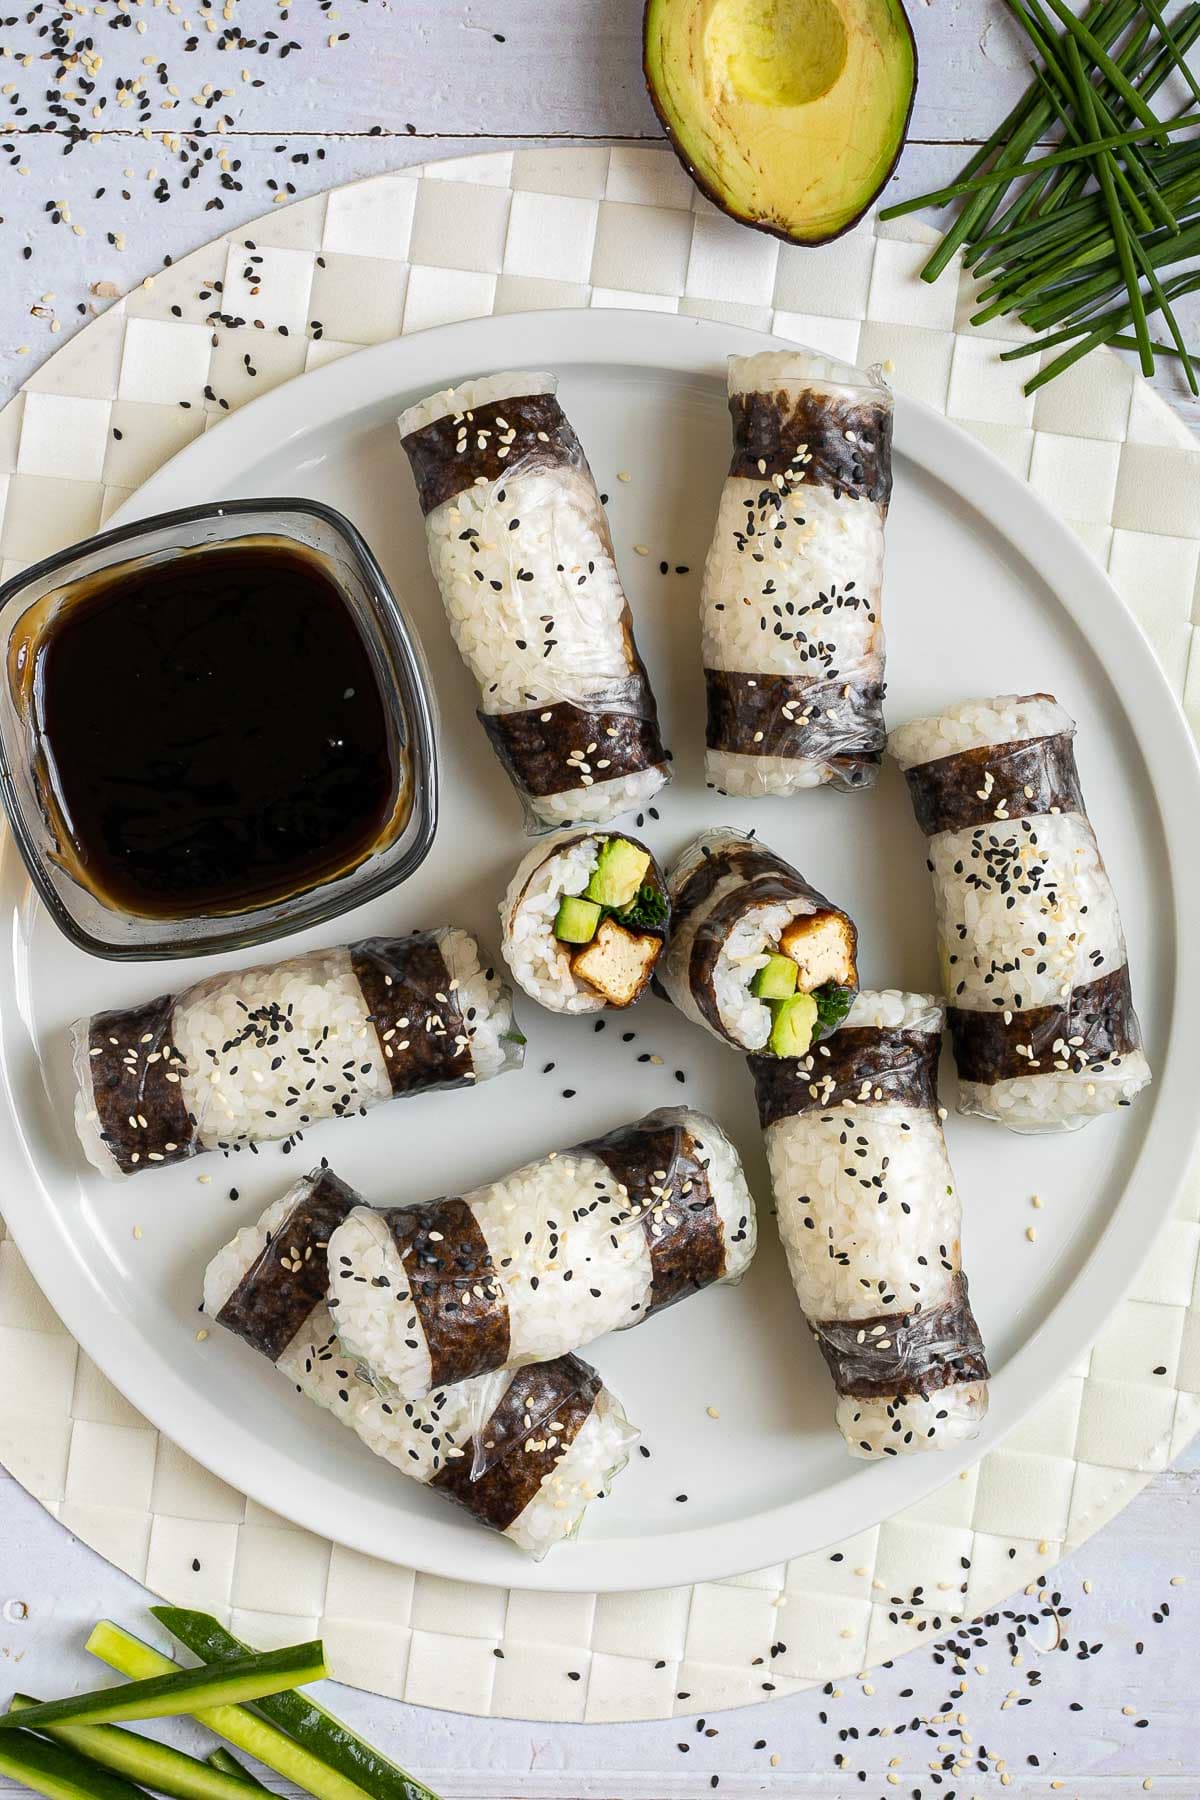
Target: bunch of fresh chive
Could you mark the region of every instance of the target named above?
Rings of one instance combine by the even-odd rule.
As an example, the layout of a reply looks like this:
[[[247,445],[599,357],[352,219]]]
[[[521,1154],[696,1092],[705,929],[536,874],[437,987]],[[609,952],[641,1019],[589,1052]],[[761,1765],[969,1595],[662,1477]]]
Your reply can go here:
[[[1200,288],[1200,270],[1193,267],[1166,275],[1200,253],[1200,137],[1174,143],[1172,135],[1200,122],[1197,109],[1160,120],[1149,102],[1173,71],[1179,71],[1199,103],[1200,84],[1185,60],[1200,35],[1200,0],[1186,5],[1168,22],[1157,0],[1092,0],[1080,19],[1060,0],[1003,0],[1036,50],[1033,84],[951,185],[882,210],[884,220],[961,198],[962,208],[921,274],[932,283],[959,251],[981,285],[975,325],[1011,313],[1040,335],[1002,353],[1006,361],[1059,350],[1025,385],[1026,394],[1044,385],[1101,343],[1139,350],[1142,372],[1153,375],[1156,353],[1178,356],[1193,394],[1200,393],[1193,362],[1170,303]],[[1029,152],[1057,125],[1062,129],[1062,146],[1030,160]],[[1160,314],[1171,343],[1152,340],[1148,320]]]

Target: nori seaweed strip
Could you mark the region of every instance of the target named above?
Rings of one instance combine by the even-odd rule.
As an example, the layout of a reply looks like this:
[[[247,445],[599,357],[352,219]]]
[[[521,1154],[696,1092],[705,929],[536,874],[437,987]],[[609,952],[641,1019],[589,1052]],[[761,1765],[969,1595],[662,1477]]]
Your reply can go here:
[[[500,714],[476,713],[513,784],[537,798],[581,787],[580,759],[594,778],[605,781],[640,772],[663,762],[666,755],[659,728],[656,703],[636,649],[627,649],[635,670],[626,686],[630,710],[594,710],[566,701]],[[598,769],[598,759],[607,765]]]
[[[141,1006],[95,1014],[89,1021],[89,1062],[95,1107],[102,1139],[123,1174],[128,1175],[149,1165],[165,1165],[184,1160],[195,1152],[196,1127],[187,1110],[177,1072],[185,1066],[171,1045],[176,995],[161,995]]]
[[[410,1296],[424,1332],[431,1359],[431,1388],[446,1386],[506,1365],[511,1345],[507,1302],[497,1279],[492,1255],[471,1207],[459,1197],[446,1197],[429,1204],[387,1209],[380,1212],[403,1262],[410,1287]]]
[[[982,746],[919,764],[904,771],[918,824],[926,836],[1055,812],[1076,812],[1086,815],[1070,733]]]
[[[982,1339],[969,1302],[967,1278],[960,1270],[952,1277],[952,1299],[931,1308],[858,1319],[813,1321],[811,1326],[839,1394],[861,1399],[927,1397],[952,1385],[988,1380],[989,1372]]]
[[[517,396],[476,406],[468,412],[448,414],[404,436],[401,441],[409,459],[424,516],[479,480],[496,481],[519,465],[521,475],[559,466],[587,469],[587,462],[578,438],[553,393]]]
[[[899,1104],[936,1112],[940,1032],[842,1026],[822,1046],[820,1052],[797,1059],[752,1054],[746,1059],[754,1080],[760,1123],[764,1130],[781,1120],[811,1111],[829,1113],[843,1106]]]
[[[724,1229],[708,1183],[706,1163],[701,1160],[702,1147],[676,1124],[654,1125],[652,1116],[633,1125],[622,1127],[577,1147],[598,1157],[627,1194],[621,1197],[622,1210],[640,1206],[637,1216],[645,1233],[652,1269],[651,1296],[643,1318],[723,1278],[726,1265]]]
[[[358,1195],[328,1169],[315,1170],[308,1178],[308,1189],[219,1310],[216,1321],[276,1363],[317,1307],[324,1303],[328,1287],[327,1246],[330,1235],[359,1201]]]
[[[508,1389],[482,1428],[484,1443],[472,1438],[464,1447],[465,1456],[445,1461],[428,1484],[464,1505],[475,1517],[503,1532],[519,1517],[576,1437],[602,1388],[599,1376],[588,1365],[570,1355],[517,1370]]]
[[[352,965],[386,1062],[393,1096],[464,1085],[474,1078],[474,1066],[468,1034],[457,990],[450,987],[451,978],[435,932],[418,932],[404,938],[370,938],[349,946]],[[439,1029],[428,1028],[429,1019],[437,1020]]]
[[[842,772],[849,786],[866,785],[880,764],[887,736],[882,717],[885,683],[705,669],[707,707],[706,742],[709,749],[751,756],[775,756],[822,761]],[[851,755],[842,750],[849,737],[856,745]]]
[[[1005,1014],[948,1007],[948,1021],[960,1080],[984,1085],[1037,1074],[1080,1073],[1138,1049],[1140,1043],[1127,963],[1093,981],[1073,988],[1066,1004],[1009,1012],[1007,1024]]]
[[[751,391],[732,394],[729,398],[734,444],[729,476],[770,481],[776,475],[833,490],[835,495],[880,502],[886,507],[891,495],[892,408],[887,404],[855,400],[807,385],[797,389],[782,388],[774,392]]]

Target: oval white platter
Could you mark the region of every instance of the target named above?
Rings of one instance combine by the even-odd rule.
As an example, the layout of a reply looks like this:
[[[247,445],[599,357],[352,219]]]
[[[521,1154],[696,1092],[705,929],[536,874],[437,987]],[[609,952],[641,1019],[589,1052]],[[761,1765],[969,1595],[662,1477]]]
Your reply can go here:
[[[854,1463],[833,1428],[831,1387],[795,1304],[773,1225],[750,1083],[742,1061],[653,999],[596,1027],[519,1005],[529,1042],[525,1070],[472,1090],[431,1095],[311,1130],[297,1151],[205,1159],[113,1186],[87,1171],[73,1138],[66,1028],[72,1017],[180,986],[213,964],[109,965],[72,950],[32,900],[10,841],[0,861],[0,897],[8,922],[0,968],[0,1053],[7,1120],[0,1151],[5,1217],[34,1274],[72,1333],[133,1404],[200,1462],[274,1512],[352,1547],[427,1571],[492,1584],[576,1591],[636,1589],[723,1576],[807,1553],[886,1518],[956,1474],[1055,1385],[1109,1315],[1170,1208],[1196,1136],[1198,941],[1179,921],[1200,874],[1200,772],[1190,736],[1147,645],[1106,579],[1066,526],[978,444],[927,407],[899,400],[885,595],[890,722],[966,696],[1035,688],[1055,692],[1077,718],[1083,787],[1122,904],[1135,989],[1157,1082],[1133,1110],[1068,1137],[1027,1139],[951,1114],[946,1130],[965,1206],[965,1263],[995,1376],[984,1435],[959,1455]],[[216,1249],[321,1155],[377,1204],[451,1193],[661,1105],[686,1101],[715,1113],[741,1147],[761,1209],[761,1249],[744,1286],[707,1292],[588,1352],[642,1429],[645,1445],[580,1534],[538,1566],[384,1464],[231,1336],[198,1337],[202,1268]],[[582,311],[495,317],[437,329],[365,350],[286,385],[243,409],[164,466],[121,511],[117,521],[222,496],[310,495],[344,509],[370,539],[424,642],[442,715],[442,817],[434,852],[412,883],[320,932],[283,942],[265,954],[453,921],[496,939],[496,903],[524,847],[516,802],[474,718],[474,690],[453,649],[425,557],[422,525],[394,421],[401,405],[461,378],[506,367],[553,368],[602,490],[677,772],[643,834],[664,858],[709,822],[750,825],[858,918],[864,985],[925,988],[937,980],[924,848],[893,765],[872,794],[738,802],[705,791],[697,613],[699,576],[729,449],[723,360],[777,341],[698,318]],[[953,1072],[945,1063],[942,1099],[953,1108]]]

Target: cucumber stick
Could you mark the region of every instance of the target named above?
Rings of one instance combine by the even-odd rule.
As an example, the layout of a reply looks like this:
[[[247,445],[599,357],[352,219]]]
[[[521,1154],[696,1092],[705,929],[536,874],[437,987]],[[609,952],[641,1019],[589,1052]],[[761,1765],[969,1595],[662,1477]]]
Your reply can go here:
[[[377,1800],[436,1800],[431,1791],[362,1739],[309,1695],[289,1691],[257,1701],[256,1709]],[[150,1608],[154,1616],[191,1652],[207,1663],[224,1663],[246,1656],[248,1647],[208,1615],[197,1611],[162,1605]]]
[[[31,1707],[23,1712],[21,1724],[37,1731],[58,1722],[104,1723],[155,1718],[194,1712],[199,1706],[241,1703],[325,1676],[325,1665],[319,1640],[264,1654],[247,1656],[223,1666],[219,1671],[204,1667],[157,1674],[124,1686],[93,1691]],[[0,1715],[0,1732],[15,1725],[15,1714]]]
[[[212,1731],[305,1790],[316,1800],[365,1800],[365,1791],[244,1707],[224,1704],[197,1708],[193,1716]],[[85,1647],[110,1667],[131,1678],[142,1679],[177,1669],[170,1659],[110,1621],[100,1621],[89,1636]]]
[[[252,1800],[256,1786],[247,1778],[234,1779],[179,1750],[115,1726],[60,1723],[42,1727],[49,1737],[108,1769],[180,1800]],[[22,1714],[39,1704],[27,1695],[16,1694],[9,1704],[12,1714]]]
[[[266,1786],[241,1765],[231,1753],[219,1746],[208,1753],[204,1760],[214,1769],[234,1777],[261,1793],[269,1792]]]
[[[14,1728],[0,1736],[0,1775],[9,1776],[49,1800],[148,1800],[142,1790],[113,1773],[88,1761],[66,1747]]]

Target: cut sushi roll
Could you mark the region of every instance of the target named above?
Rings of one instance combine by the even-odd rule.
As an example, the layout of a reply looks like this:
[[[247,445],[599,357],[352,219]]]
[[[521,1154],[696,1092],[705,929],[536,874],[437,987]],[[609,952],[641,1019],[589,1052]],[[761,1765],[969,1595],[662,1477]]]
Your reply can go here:
[[[714,1120],[682,1107],[660,1109],[599,1139],[547,1156],[461,1197],[378,1211],[358,1207],[338,1228],[329,1246],[330,1304],[343,1345],[363,1360],[381,1386],[414,1401],[448,1383],[560,1356],[611,1330],[633,1326],[680,1298],[715,1283],[738,1280],[750,1262],[757,1238],[754,1208],[736,1151]]]
[[[794,868],[754,838],[728,827],[702,832],[679,856],[668,875],[674,928],[657,976],[668,998],[691,1020],[738,1049],[782,1056],[802,1056],[844,1019],[857,989],[857,930],[848,915],[825,899]]]
[[[1028,1133],[1073,1129],[1129,1103],[1151,1079],[1134,1005],[1118,904],[1085,809],[1073,750],[1074,722],[1052,695],[1031,694],[957,703],[938,716],[915,720],[892,733],[889,748],[906,775],[934,886],[942,973],[959,1082],[958,1108]]]
[[[648,802],[670,777],[653,695],[635,643],[629,607],[616,569],[606,516],[583,451],[555,396],[558,379],[551,374],[510,372],[485,377],[433,395],[403,412],[398,423],[425,517],[428,551],[457,647],[479,686],[481,723],[522,800],[528,830],[581,823],[603,824]]]
[[[838,1390],[836,1421],[853,1455],[871,1458],[944,1448],[974,1436],[987,1410],[987,1363],[961,1267],[960,1208],[939,1116],[936,1079],[943,1018],[942,1004],[930,995],[862,991],[834,1039],[803,1060],[751,1059],[781,1233],[796,1294]]]
[[[393,1097],[474,1083],[522,1065],[524,1040],[513,1024],[510,992],[471,933],[449,926],[400,938],[376,938],[263,966],[208,977],[180,994],[162,996],[139,1007],[97,1014],[72,1026],[77,1087],[74,1122],[89,1160],[107,1177],[128,1176],[198,1155],[291,1136],[325,1118],[350,1116]]]
[[[518,866],[501,906],[502,953],[517,983],[528,995],[553,1012],[576,1014],[633,1005],[648,984],[664,947],[670,912],[666,880],[651,852],[636,840],[613,833],[562,832],[534,846]]]
[[[604,1492],[625,1463],[636,1436],[618,1402],[588,1365],[574,1356],[437,1390],[421,1403],[395,1404],[376,1392],[338,1342],[326,1302],[328,1243],[336,1228],[360,1202],[358,1195],[324,1167],[301,1180],[218,1253],[204,1275],[205,1312],[263,1354],[307,1397],[339,1418],[372,1450],[409,1478],[442,1492],[536,1558],[576,1532],[589,1502]]]
[[[865,372],[805,349],[730,358],[728,380],[734,450],[705,567],[702,590],[702,647],[707,695],[707,781],[724,793],[752,797],[826,785],[845,790],[874,786],[883,746],[884,642],[880,606],[885,522],[891,489],[892,396],[877,368]]]

